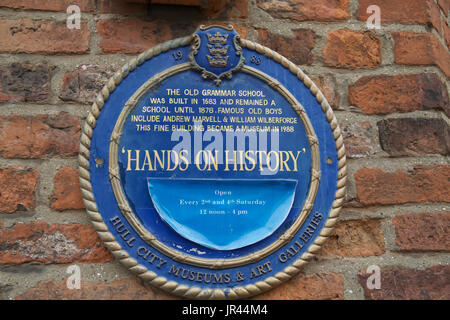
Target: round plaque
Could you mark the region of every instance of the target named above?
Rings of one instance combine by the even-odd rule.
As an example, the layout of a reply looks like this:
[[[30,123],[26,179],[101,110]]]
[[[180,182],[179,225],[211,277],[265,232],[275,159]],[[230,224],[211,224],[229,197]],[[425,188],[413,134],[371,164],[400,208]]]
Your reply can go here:
[[[345,152],[339,127],[330,106],[316,85],[294,64],[270,49],[241,38],[231,26],[201,26],[193,35],[164,43],[148,50],[127,64],[111,78],[99,94],[83,127],[79,154],[81,187],[86,210],[101,239],[118,260],[141,279],[176,295],[190,298],[207,299],[245,298],[271,289],[292,277],[320,248],[330,233],[336,221],[345,196],[346,165]]]

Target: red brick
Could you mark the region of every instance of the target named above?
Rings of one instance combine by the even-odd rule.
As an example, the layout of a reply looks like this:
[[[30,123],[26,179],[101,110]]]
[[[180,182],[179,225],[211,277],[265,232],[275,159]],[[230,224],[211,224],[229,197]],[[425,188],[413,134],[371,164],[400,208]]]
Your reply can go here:
[[[22,115],[15,115],[0,117],[0,155],[4,158],[20,158],[24,159],[45,158],[52,156],[69,157],[78,155],[80,132],[80,122],[77,116],[63,112],[56,115],[38,115],[34,116]]]
[[[145,3],[139,3],[122,1],[112,0],[99,0],[99,5],[100,13],[113,14],[120,14],[124,15],[133,14],[145,13],[147,8]]]
[[[231,18],[240,18],[244,19],[248,18],[248,0],[234,0],[232,5],[231,8],[226,11],[226,17]]]
[[[42,102],[48,100],[50,92],[50,84],[53,68],[44,63],[42,64],[32,64],[27,62],[25,63],[13,63],[5,67],[0,67],[0,102],[10,101],[13,102]]]
[[[434,26],[440,33],[440,15],[439,8],[433,0],[398,0],[394,1],[386,0],[359,0],[358,17],[360,20],[367,21],[368,17],[373,13],[367,13],[367,8],[371,5],[376,5],[380,7],[381,13],[381,22],[394,22],[407,23],[430,24]]]
[[[448,16],[448,12],[450,9],[450,1],[448,0],[439,0],[437,1],[439,5],[443,12],[444,12],[445,16]]]
[[[444,29],[444,37],[447,47],[450,48],[450,28],[445,22],[443,23]]]
[[[358,273],[359,282],[363,288],[366,299],[377,300],[450,300],[450,266],[446,265],[438,265],[422,270],[418,270],[400,266],[392,266],[381,268],[381,289],[367,289],[367,280],[370,275],[363,271]]]
[[[8,228],[3,227],[0,223],[0,264],[18,264],[34,262],[46,264],[54,264],[80,262],[81,263],[98,263],[111,261],[113,257],[106,247],[103,244],[93,227],[89,225],[73,224],[54,224],[50,225],[43,222],[33,222],[35,223],[17,224]]]
[[[210,0],[206,5],[205,3],[204,12],[208,17],[216,17],[220,15],[229,6],[231,1],[229,0]]]
[[[65,167],[57,171],[53,181],[54,187],[52,198],[51,208],[61,211],[65,210],[74,209],[83,209],[84,207],[79,183],[78,170],[74,168],[70,167]]]
[[[86,22],[82,20],[80,29],[68,29],[65,22],[57,22],[50,20],[33,20],[26,18],[18,20],[8,20],[4,19],[0,20],[0,34],[3,34],[0,38],[0,51],[12,53],[37,53],[54,54],[58,53],[69,54],[77,54],[89,52],[89,42],[90,32]]]
[[[440,213],[401,214],[403,215],[393,217],[392,222],[395,228],[396,236],[395,244],[403,251],[448,251],[450,247],[450,212],[442,212]]]
[[[98,33],[102,40],[99,46],[104,52],[113,53],[120,52],[133,54],[142,52],[158,44],[169,40],[173,38],[171,29],[167,23],[157,20],[147,21],[131,18],[130,19],[120,20],[101,20],[97,22],[97,27]]]
[[[352,257],[365,257],[379,255],[385,253],[384,235],[381,226],[381,220],[350,220],[348,221],[339,221],[329,238],[320,252],[318,257],[327,258]]]
[[[323,49],[323,59],[326,65],[339,68],[348,68],[352,69],[359,68],[374,68],[380,65],[381,59],[381,43],[379,38],[374,32],[370,31],[361,32],[342,29],[329,31],[327,37],[327,42]]]
[[[409,112],[417,110],[428,110],[433,109],[444,110],[446,114],[450,116],[450,108],[448,91],[445,85],[436,74],[428,74],[395,75],[391,76],[385,75],[372,76],[362,77],[353,84],[349,86],[348,98],[350,104],[360,108],[365,114],[385,114],[397,112]]]
[[[110,283],[100,282],[81,282],[79,290],[72,290],[67,288],[66,280],[62,280],[58,282],[54,280],[40,282],[36,285],[15,298],[18,300],[163,300],[177,298],[168,294],[161,290],[154,287],[144,287],[137,278],[117,280]]]
[[[431,29],[431,26],[435,28],[438,33],[442,36],[443,36],[442,30],[441,13],[439,7],[433,0],[429,0],[429,13],[430,17],[429,20],[430,20],[427,24]]]
[[[202,11],[204,15],[213,18],[217,17],[230,18],[242,18],[244,19],[248,17],[248,0],[209,0],[205,6]]]
[[[96,65],[80,65],[76,71],[66,73],[64,76],[63,83],[59,97],[61,99],[65,101],[71,101],[86,104],[92,104],[99,92],[114,73],[113,68]]]
[[[383,150],[389,153],[390,156],[418,156],[426,154],[433,154],[450,155],[450,128],[446,122],[442,119],[412,118],[397,118],[383,120],[377,123],[379,130],[380,143]]]
[[[340,101],[340,96],[334,76],[327,74],[322,75],[311,75],[310,78],[320,89],[324,95],[331,107],[335,110],[339,109]]]
[[[57,0],[59,1],[51,0],[13,0],[15,1],[7,0],[0,0],[0,7],[13,8],[13,9],[30,10],[55,11],[62,11],[66,12],[67,8],[71,5],[76,5],[80,7],[80,12],[91,12],[96,9],[95,0]]]
[[[36,188],[38,180],[39,174],[37,170],[31,168],[15,167],[8,167],[0,170],[0,212],[5,213],[13,213],[19,211],[29,211],[35,209]]]
[[[267,300],[341,300],[344,296],[344,282],[342,276],[338,273],[328,273],[306,274],[301,273],[290,280],[271,290],[255,297],[256,299]]]
[[[127,15],[133,14],[134,15],[139,15],[146,14],[148,8],[146,0],[139,1],[135,0],[131,1],[117,0],[99,0],[99,5],[100,13],[109,13]],[[200,7],[202,3],[200,0],[152,0],[150,9],[154,11],[158,9],[158,5],[164,4],[173,6],[168,10],[165,11],[183,10],[190,9],[189,7]]]
[[[342,135],[344,139],[344,142],[346,153],[347,158],[363,158],[371,156],[375,153],[376,141],[376,134],[370,122],[365,121],[363,122],[355,122],[348,124],[344,124],[341,129],[342,129]]]
[[[12,288],[12,285],[8,284],[4,285],[0,285],[0,300],[5,300],[7,299],[5,294],[9,292]]]
[[[152,4],[158,4],[173,5],[192,6],[200,6],[201,4],[201,0],[152,0]],[[137,2],[146,3],[146,0],[135,0],[132,2]],[[221,1],[226,1],[224,0],[218,0]]]
[[[306,0],[289,0],[285,1],[273,0],[257,0],[257,4],[260,8],[268,13],[275,18],[289,19],[297,21],[338,21],[347,20],[350,18],[349,7],[349,0],[336,0],[332,1],[326,0],[318,0],[314,1]]]
[[[450,165],[441,164],[443,165],[426,166],[420,165],[415,166],[413,171],[408,172],[398,170],[395,172],[385,172],[380,169],[364,168],[357,171],[354,176],[356,184],[357,196],[361,204],[366,205],[381,205],[411,203],[430,202],[450,202]]]
[[[235,30],[240,36],[241,38],[245,39],[247,34],[248,29],[247,28],[245,25],[237,24],[233,23],[229,23],[227,24],[232,25]]]
[[[315,40],[315,31],[308,29],[304,29],[292,30],[293,36],[287,35],[281,35],[272,33],[266,29],[258,29],[259,39],[259,43],[281,54],[296,64],[306,64],[310,65],[313,61],[313,56],[312,51],[315,45],[314,38]]]
[[[450,77],[450,54],[443,46],[436,36],[432,34],[426,33],[393,32],[392,34],[395,44],[394,49],[395,63],[406,65],[436,65],[445,73],[447,77]]]

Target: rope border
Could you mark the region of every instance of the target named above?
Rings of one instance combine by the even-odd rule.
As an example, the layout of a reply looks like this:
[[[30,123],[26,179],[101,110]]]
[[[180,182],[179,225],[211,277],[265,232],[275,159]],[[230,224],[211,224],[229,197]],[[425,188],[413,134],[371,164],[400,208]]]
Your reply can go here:
[[[167,292],[181,297],[195,299],[242,299],[262,293],[275,287],[286,281],[298,273],[301,267],[307,263],[319,250],[330,234],[337,221],[345,196],[346,174],[347,176],[345,149],[340,129],[331,107],[320,90],[300,68],[273,50],[248,40],[241,39],[241,45],[276,61],[297,76],[311,91],[321,105],[332,130],[336,144],[338,164],[338,177],[336,194],[327,220],[320,233],[304,254],[281,272],[253,284],[224,289],[203,289],[199,287],[183,285],[160,276],[140,264],[124,250],[109,231],[98,210],[92,190],[90,179],[90,167],[89,163],[91,140],[96,123],[105,102],[110,94],[123,79],[140,65],[151,58],[169,50],[190,44],[194,36],[191,35],[166,42],[149,49],[127,63],[111,77],[96,98],[83,126],[80,140],[79,161],[79,175],[81,192],[86,211],[94,228],[105,245],[122,264],[144,281],[162,289]]]

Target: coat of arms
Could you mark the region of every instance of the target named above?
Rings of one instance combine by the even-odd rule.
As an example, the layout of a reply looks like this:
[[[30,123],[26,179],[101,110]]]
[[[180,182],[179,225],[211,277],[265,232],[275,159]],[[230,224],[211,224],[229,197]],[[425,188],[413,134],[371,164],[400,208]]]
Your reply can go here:
[[[242,54],[242,50],[239,44],[240,40],[239,36],[235,30],[230,26],[201,26],[194,35],[194,41],[191,48],[190,60],[198,71],[202,72],[203,78],[208,78],[213,79],[216,85],[220,85],[222,78],[232,79],[232,73],[240,69],[245,60]]]

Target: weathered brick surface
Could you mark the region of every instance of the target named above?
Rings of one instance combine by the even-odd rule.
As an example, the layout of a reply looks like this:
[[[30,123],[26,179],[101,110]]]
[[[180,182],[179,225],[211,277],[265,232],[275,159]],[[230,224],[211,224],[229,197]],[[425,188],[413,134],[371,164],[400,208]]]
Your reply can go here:
[[[269,291],[255,297],[256,299],[267,300],[281,300],[279,299],[288,300],[341,300],[344,296],[344,282],[342,276],[338,273],[328,273],[306,274],[299,274],[292,279]]]
[[[185,36],[195,31],[197,25],[208,24],[212,22],[199,19],[196,24],[188,23],[183,23],[172,20],[155,19],[147,20],[135,18],[129,18],[125,19],[112,19],[98,20],[97,25],[98,35],[102,38],[99,46],[104,53],[118,53],[135,54],[140,53],[156,45],[175,38]],[[214,22],[220,25],[233,25],[238,33],[245,39],[247,28],[243,23],[225,21],[223,22]]]
[[[156,11],[167,15],[169,10],[172,15],[175,11],[189,13],[189,18],[196,17],[205,16],[209,18],[235,18],[244,19],[248,17],[248,0],[212,0],[208,1],[192,0],[177,1],[163,0],[153,0],[151,3],[150,11]],[[101,13],[109,13],[127,15],[144,15],[149,9],[144,0],[139,2],[139,1],[128,2],[113,0],[99,0],[99,8]],[[166,11],[158,5],[171,5],[171,7],[166,7]]]
[[[401,215],[393,217],[392,222],[395,228],[396,236],[395,244],[403,251],[450,251],[450,212],[442,212],[440,213],[401,214]]]
[[[416,165],[412,171],[408,172],[401,170],[394,172],[385,172],[380,169],[365,168],[357,170],[354,176],[357,190],[357,196],[361,204],[366,205],[380,205],[427,202],[450,202],[450,165],[440,165],[430,166]]]
[[[439,0],[437,1],[440,7],[445,15],[446,16],[448,16],[448,13],[450,9],[450,1],[448,0]]]
[[[426,74],[396,75],[383,75],[362,77],[353,84],[349,86],[349,103],[360,108],[365,114],[385,114],[399,112],[409,112],[417,110],[429,110],[433,109],[444,110],[447,115],[450,115],[450,105],[447,87],[436,74],[424,73]]]
[[[0,20],[0,33],[3,37],[0,37],[0,52],[19,53],[36,53],[55,54],[59,53],[68,54],[74,54],[87,53],[89,50],[89,41],[90,33],[86,21],[81,21],[81,29],[68,29],[65,22],[56,22],[53,20],[34,20],[26,18],[18,20],[10,20],[4,19]]]
[[[378,122],[379,134],[381,147],[392,156],[418,156],[426,154],[439,154],[446,155],[450,154],[450,126],[442,119],[410,118],[397,118],[384,120]]]
[[[408,65],[436,65],[445,73],[447,77],[450,77],[450,54],[443,46],[435,35],[427,33],[394,32],[392,34],[395,43],[394,48],[395,63],[399,64]]]
[[[336,226],[329,238],[320,252],[318,257],[328,258],[351,257],[364,257],[378,255],[385,253],[384,235],[381,229],[381,220],[350,220],[348,221],[340,221]]]
[[[172,39],[173,37],[171,29],[167,23],[157,20],[147,21],[131,18],[130,19],[120,20],[111,19],[97,21],[97,27],[98,33],[102,40],[99,46],[104,52],[115,53],[113,52],[133,53],[133,54],[142,52],[149,48],[158,44]]]
[[[400,266],[395,266],[385,267],[381,269],[381,289],[367,289],[367,278],[371,275],[362,270],[359,274],[359,282],[363,288],[366,299],[377,300],[446,300],[450,299],[450,266],[446,265],[438,265],[422,270],[418,270]]]
[[[101,241],[94,229],[90,225],[72,224],[54,224],[50,225],[43,222],[36,222],[32,223],[19,223],[7,228],[0,225],[0,264],[18,264],[34,262],[46,264],[57,263],[71,263],[75,262],[94,263],[98,263],[111,261],[114,258]]]
[[[13,0],[15,1],[7,0],[0,0],[0,7],[29,10],[57,11],[62,11],[66,12],[67,8],[71,5],[76,5],[80,7],[80,12],[91,12],[96,9],[95,0],[57,0],[59,1],[51,0]]]
[[[118,280],[109,283],[101,282],[81,282],[79,290],[71,290],[67,288],[66,280],[57,281],[53,280],[40,282],[15,298],[18,300],[147,300],[174,299],[175,297],[155,288],[149,287],[145,287],[135,278]]]
[[[0,118],[0,156],[4,158],[20,158],[24,159],[45,158],[52,156],[69,157],[76,156],[79,148],[80,128],[80,122],[77,116],[66,113],[60,113],[56,115],[39,115],[35,116],[19,115],[4,116]]]
[[[328,32],[327,38],[327,42],[323,49],[323,60],[326,65],[339,68],[347,68],[351,69],[360,68],[374,68],[380,65],[381,61],[381,43],[379,38],[373,31],[368,31],[362,32],[343,29],[339,30],[332,30]]]
[[[321,75],[313,75],[309,78],[318,86],[330,105],[334,110],[339,109],[340,103],[340,95],[339,91],[337,87],[336,80],[334,76],[330,74],[325,74]]]
[[[195,20],[206,17],[215,19],[220,18],[248,18],[248,0],[212,0],[208,1],[192,0],[153,0],[149,5],[145,0],[137,1],[99,0],[99,9],[100,13],[112,14],[131,15],[142,17],[150,16],[159,17],[164,16],[164,18],[175,18],[188,20],[192,23]]]
[[[276,18],[287,19],[298,21],[309,21],[313,20],[318,21],[340,21],[349,19],[350,15],[349,10],[349,0],[337,0],[333,1],[325,0],[310,1],[306,0],[289,0],[285,1],[271,0],[257,0],[257,3],[260,8]]]
[[[54,188],[52,196],[51,207],[56,210],[62,211],[72,209],[83,209],[84,205],[82,199],[79,182],[78,170],[72,167],[64,167],[57,172],[53,180]]]
[[[36,191],[39,175],[38,171],[32,168],[16,167],[8,167],[6,168],[0,169],[0,213],[13,213],[19,211],[29,211],[35,209],[36,197]]]
[[[10,285],[0,285],[0,300],[5,300],[6,298],[6,293],[12,289],[12,286]]]
[[[367,8],[372,5],[376,5],[380,7],[381,13],[381,22],[394,22],[407,23],[430,24],[434,26],[436,30],[440,31],[440,13],[437,4],[432,0],[398,0],[394,1],[386,0],[359,0],[358,17],[360,20],[367,21],[368,17],[373,13],[367,13]]]
[[[213,1],[208,1],[204,9],[203,7],[202,13],[210,17],[238,18],[248,18],[248,0],[211,0]]]
[[[354,122],[349,124],[345,124],[341,126],[342,136],[343,136],[346,153],[346,156],[351,159],[358,158],[363,158],[371,156],[375,153],[376,143],[376,133],[370,122],[363,121],[361,122]]]
[[[428,8],[429,20],[426,24],[430,27],[433,26],[438,33],[442,36],[443,36],[442,31],[442,26],[443,22],[445,25],[445,20],[441,19],[441,12],[438,5],[432,0],[429,0],[428,4]]]
[[[313,56],[312,51],[315,45],[315,35],[314,31],[307,29],[292,30],[293,36],[276,34],[270,32],[266,29],[258,29],[259,39],[259,43],[276,51],[284,56],[296,64],[311,64],[313,61]]]
[[[109,14],[120,14],[124,15],[135,14],[141,14],[146,12],[146,7],[144,3],[130,2],[111,0],[98,0],[100,13]]]
[[[66,73],[64,76],[63,83],[59,97],[61,99],[65,101],[71,101],[86,104],[92,104],[102,88],[113,74],[114,72],[112,68],[96,65],[80,65],[76,71]]]
[[[450,28],[444,21],[443,25],[444,31],[444,39],[446,43],[447,47],[449,47],[450,49]]]
[[[0,67],[0,102],[43,102],[49,100],[50,88],[50,84],[53,68],[44,63],[34,64],[27,62],[23,63],[13,63],[7,66]]]

